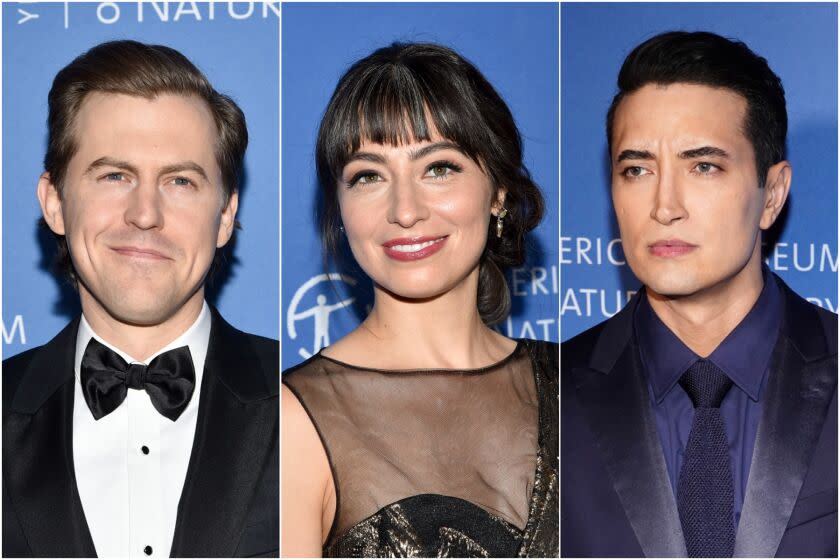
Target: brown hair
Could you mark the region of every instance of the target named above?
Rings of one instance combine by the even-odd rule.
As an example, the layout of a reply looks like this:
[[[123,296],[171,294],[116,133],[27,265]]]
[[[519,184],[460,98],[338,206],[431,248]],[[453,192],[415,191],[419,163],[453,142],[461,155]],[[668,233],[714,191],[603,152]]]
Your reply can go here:
[[[524,165],[521,137],[511,112],[501,97],[475,66],[451,49],[440,45],[421,43],[394,43],[376,51],[352,65],[339,81],[321,122],[316,149],[316,165],[322,196],[320,219],[321,239],[327,254],[337,256],[342,238],[339,233],[340,215],[336,189],[342,168],[363,140],[394,145],[413,140],[429,140],[432,123],[443,137],[454,142],[488,174],[494,184],[494,197],[499,188],[505,188],[505,206],[508,211],[501,238],[495,235],[496,221],[490,219],[485,248],[480,260],[477,301],[480,316],[487,325],[501,322],[509,313],[511,304],[509,291],[503,270],[524,263],[526,234],[537,226],[543,214],[543,196]]]
[[[43,165],[61,197],[68,166],[78,147],[74,132],[75,119],[86,96],[93,92],[130,95],[150,99],[165,93],[197,97],[205,101],[214,119],[218,135],[215,150],[215,156],[221,172],[225,207],[234,192],[239,188],[248,136],[244,114],[231,98],[216,91],[198,68],[181,53],[166,46],[145,44],[127,39],[99,44],[76,58],[56,74],[48,98],[48,141]],[[56,258],[58,268],[67,274],[75,285],[76,277],[65,237],[56,235],[58,246]],[[211,271],[217,267],[221,253],[217,251]]]

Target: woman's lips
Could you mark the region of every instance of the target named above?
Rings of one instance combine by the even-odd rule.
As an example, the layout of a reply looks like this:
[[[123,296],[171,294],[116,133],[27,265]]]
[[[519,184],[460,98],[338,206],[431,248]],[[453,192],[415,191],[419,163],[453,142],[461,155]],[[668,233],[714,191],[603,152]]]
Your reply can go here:
[[[382,245],[387,256],[398,261],[413,261],[425,258],[439,251],[445,244],[447,237],[433,237],[399,238],[390,240]]]
[[[688,254],[697,249],[697,246],[687,242],[677,239],[673,240],[662,240],[649,245],[649,252],[655,256],[669,258],[682,256]]]

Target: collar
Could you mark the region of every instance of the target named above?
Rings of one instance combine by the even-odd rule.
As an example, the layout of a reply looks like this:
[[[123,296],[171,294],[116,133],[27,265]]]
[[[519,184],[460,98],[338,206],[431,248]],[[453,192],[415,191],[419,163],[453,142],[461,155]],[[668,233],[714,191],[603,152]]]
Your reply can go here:
[[[101,338],[92,328],[83,315],[80,320],[75,345],[74,376],[79,379],[80,367],[85,350],[91,338],[93,338],[115,352],[128,363],[141,363],[147,365],[157,356],[169,350],[184,346],[188,346],[192,359],[196,378],[196,387],[200,386],[207,354],[212,321],[209,307],[205,300],[197,318],[191,326],[178,337],[151,355],[144,361],[138,360]]]
[[[783,313],[782,294],[774,276],[764,269],[764,285],[760,294],[750,311],[707,358],[728,375],[732,381],[754,401],[759,400],[762,383],[778,334]],[[688,367],[700,358],[681,341],[661,320],[652,309],[645,294],[640,300],[634,316],[634,321],[643,363],[656,403],[660,403],[677,382]]]

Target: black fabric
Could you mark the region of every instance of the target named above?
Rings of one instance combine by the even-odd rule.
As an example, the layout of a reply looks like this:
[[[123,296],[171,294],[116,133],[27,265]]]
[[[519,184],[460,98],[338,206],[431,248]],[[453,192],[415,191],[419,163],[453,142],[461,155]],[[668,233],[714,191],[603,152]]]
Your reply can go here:
[[[687,556],[682,530],[651,411],[650,399],[631,322],[637,298],[612,318],[562,344],[562,460],[561,555],[570,557]],[[743,509],[735,541],[734,556],[837,557],[836,513],[837,503],[821,505],[804,521],[793,515],[815,495],[837,495],[837,316],[805,301],[775,277],[783,292],[784,316],[770,363],[768,380]]]
[[[523,340],[509,357],[496,364],[476,370],[378,370],[345,364],[319,355],[283,374],[283,379],[310,415],[330,460],[337,499],[336,514],[323,550],[324,556],[555,556],[559,553],[558,524],[557,344]]]
[[[212,307],[212,325],[199,403],[199,412],[189,466],[179,505],[171,556],[185,557],[278,556],[279,547],[279,451],[278,442],[279,342],[244,333],[228,325]],[[78,495],[72,457],[72,414],[74,403],[74,356],[78,319],[47,344],[9,359],[3,362],[3,557],[92,557],[96,555]]]
[[[94,418],[98,420],[114,411],[126,398],[128,389],[145,390],[155,408],[160,414],[174,422],[186,410],[195,388],[195,375],[193,363],[188,345],[173,349],[156,356],[148,365],[136,363],[129,364],[118,354],[92,337],[84,352],[80,367],[80,381],[85,400]]]
[[[680,384],[692,400],[695,408],[691,429],[685,451],[677,489],[677,504],[689,557],[731,557],[735,542],[733,481],[726,433],[719,406],[733,384],[732,380],[709,360],[697,360],[680,379]]]

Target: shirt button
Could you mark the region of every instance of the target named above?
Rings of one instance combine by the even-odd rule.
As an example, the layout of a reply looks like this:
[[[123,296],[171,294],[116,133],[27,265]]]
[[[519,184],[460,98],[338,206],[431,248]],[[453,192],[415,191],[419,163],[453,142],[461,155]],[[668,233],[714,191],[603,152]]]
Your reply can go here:
[[[144,446],[141,447],[141,450],[144,455],[148,455],[149,453],[150,452],[148,447],[144,445]],[[151,550],[150,547],[145,547],[150,550]],[[147,553],[150,554],[151,552]]]
[[[147,545],[144,549],[144,553],[148,556],[152,555],[153,551],[152,547]]]

